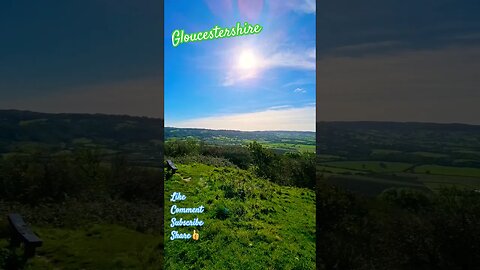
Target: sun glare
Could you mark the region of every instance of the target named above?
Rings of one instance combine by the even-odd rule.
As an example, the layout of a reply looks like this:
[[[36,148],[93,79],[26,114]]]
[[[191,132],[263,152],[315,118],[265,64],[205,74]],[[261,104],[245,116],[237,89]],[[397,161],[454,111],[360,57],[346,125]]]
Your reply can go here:
[[[247,70],[251,70],[251,71],[255,70],[258,66],[258,58],[255,54],[255,53],[250,50],[245,50],[241,52],[238,59],[238,66],[240,69]]]

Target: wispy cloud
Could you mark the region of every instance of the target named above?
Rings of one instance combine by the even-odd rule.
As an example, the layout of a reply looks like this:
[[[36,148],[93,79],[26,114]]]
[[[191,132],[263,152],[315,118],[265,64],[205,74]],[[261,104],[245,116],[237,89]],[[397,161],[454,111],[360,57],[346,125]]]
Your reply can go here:
[[[244,71],[242,72],[236,69],[232,69],[228,71],[222,83],[222,86],[226,87],[231,86],[243,81],[257,77],[258,71]]]
[[[291,82],[287,83],[281,86],[284,88],[289,88],[293,86],[298,86],[311,84],[315,84],[315,78],[310,78],[306,79],[301,79],[295,80]]]
[[[258,55],[256,61],[257,61],[255,70],[241,70],[234,66],[228,69],[222,82],[222,86],[231,86],[246,80],[258,77],[263,72],[269,70],[282,68],[300,70],[305,70],[314,71],[316,67],[315,56],[315,48],[296,48],[298,49],[282,50],[277,50],[272,53],[263,55]]]
[[[302,88],[297,87],[297,88],[294,89],[294,93],[306,93],[306,90]]]
[[[300,69],[309,70],[315,70],[315,54],[313,53],[315,49],[307,49],[302,52],[286,51],[277,52],[273,54],[266,60],[265,59],[265,64],[266,68],[279,68],[279,67]]]
[[[292,108],[292,106],[290,105],[281,105],[279,106],[274,106],[267,108],[270,110],[276,110],[281,109]]]
[[[311,14],[315,13],[316,9],[316,4],[315,0],[284,0],[285,5],[291,9],[296,12],[303,13]]]
[[[168,118],[166,125],[181,128],[199,128],[233,130],[254,131],[272,130],[295,131],[315,131],[315,106],[305,106],[307,107],[293,108],[282,108],[274,109],[270,108],[263,111],[248,113],[244,113],[216,116],[192,119],[176,122],[168,123]]]

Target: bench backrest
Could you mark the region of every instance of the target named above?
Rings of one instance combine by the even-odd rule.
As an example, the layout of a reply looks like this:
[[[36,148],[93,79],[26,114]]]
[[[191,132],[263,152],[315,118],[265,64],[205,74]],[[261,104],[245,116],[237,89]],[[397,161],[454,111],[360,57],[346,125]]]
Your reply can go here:
[[[167,163],[168,167],[174,171],[178,170],[177,169],[177,168],[171,160],[167,160]]]
[[[42,244],[42,240],[37,237],[31,230],[25,222],[20,214],[9,214],[8,217],[9,222],[12,229],[16,237],[23,242],[30,245],[37,246],[41,246]]]

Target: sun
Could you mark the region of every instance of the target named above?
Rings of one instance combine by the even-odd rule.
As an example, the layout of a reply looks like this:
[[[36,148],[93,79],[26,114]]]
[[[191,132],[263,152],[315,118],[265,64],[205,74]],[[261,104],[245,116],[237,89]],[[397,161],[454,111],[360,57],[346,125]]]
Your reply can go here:
[[[239,55],[238,60],[238,67],[239,69],[253,71],[257,69],[259,65],[259,61],[258,56],[251,50],[247,49],[242,51]]]

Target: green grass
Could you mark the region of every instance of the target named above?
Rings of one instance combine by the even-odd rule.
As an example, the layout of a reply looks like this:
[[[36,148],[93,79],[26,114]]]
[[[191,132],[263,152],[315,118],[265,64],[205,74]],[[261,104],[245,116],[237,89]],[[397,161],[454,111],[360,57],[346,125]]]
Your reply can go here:
[[[373,155],[379,155],[392,154],[401,153],[403,152],[398,150],[384,149],[373,149],[372,152]]]
[[[442,175],[454,176],[475,177],[479,177],[480,179],[480,168],[457,167],[444,166],[436,165],[421,165],[423,166],[419,166],[415,167],[415,173],[427,174]]]
[[[454,152],[454,153],[467,154],[476,155],[474,156],[480,157],[480,151],[466,150],[457,150],[455,151]]]
[[[424,183],[427,187],[433,191],[436,191],[442,188],[448,187],[452,187],[454,186],[459,188],[476,189],[480,189],[480,178],[468,177],[451,176],[445,175],[419,174],[415,174],[420,182]]]
[[[426,152],[413,152],[412,154],[419,156],[425,157],[438,158],[448,157],[448,155],[440,153]]]
[[[361,172],[357,170],[348,169],[335,167],[318,165],[316,167],[318,173],[325,173],[344,174],[365,174],[365,172]]]
[[[412,166],[409,163],[395,162],[371,161],[336,161],[332,162],[326,162],[320,163],[325,166],[354,170],[380,173],[384,173],[401,172]]]
[[[314,153],[316,150],[316,145],[312,145],[297,143],[265,143],[264,146],[269,148],[293,152],[307,152]]]
[[[187,196],[186,201],[175,203],[180,207],[196,207],[203,204],[206,209],[205,213],[196,215],[175,215],[177,219],[181,217],[185,219],[197,217],[205,222],[204,226],[199,228],[200,240],[169,240],[170,234],[173,229],[169,227],[172,216],[169,212],[172,202],[166,197],[165,225],[166,225],[165,246],[166,269],[315,269],[315,192],[307,189],[278,186],[266,180],[258,178],[250,172],[230,167],[214,167],[196,163],[188,165],[178,164],[179,172],[165,182],[166,196],[175,191],[180,191]],[[179,232],[193,232],[193,227],[176,227]]]
[[[385,178],[377,178],[365,176],[355,175],[324,175],[326,182],[342,187],[351,191],[372,196],[376,196],[385,190],[392,187],[397,188],[405,187],[417,189],[422,190],[428,190],[428,187],[421,182],[396,180]]]
[[[365,172],[340,168],[323,166],[319,165],[316,170],[329,182],[341,186],[352,191],[360,192],[371,195],[377,195],[386,188],[395,187],[406,187],[423,189],[427,188],[432,191],[437,191],[442,188],[451,187],[455,187],[471,189],[480,189],[480,177],[474,175],[478,169],[468,170],[463,170],[464,168],[451,167],[431,165],[425,166],[419,166],[420,170],[415,169],[415,173],[407,173],[403,172],[381,175],[376,175]],[[445,173],[455,173],[464,175],[447,174]],[[430,173],[424,173],[429,170],[433,171]]]
[[[35,231],[44,242],[42,247],[38,248],[36,257],[28,261],[26,269],[143,269],[161,269],[161,263],[160,259],[161,251],[161,237],[158,235],[150,235],[141,233],[115,225],[95,225],[85,229],[66,229],[39,227],[34,227]]]
[[[43,118],[41,119],[37,119],[27,120],[19,121],[18,125],[22,127],[26,127],[30,125],[39,124],[43,123],[48,121],[48,119],[43,119]]]
[[[333,155],[317,154],[317,156],[318,160],[323,162],[326,161],[335,161],[341,160],[345,159],[340,156]]]

